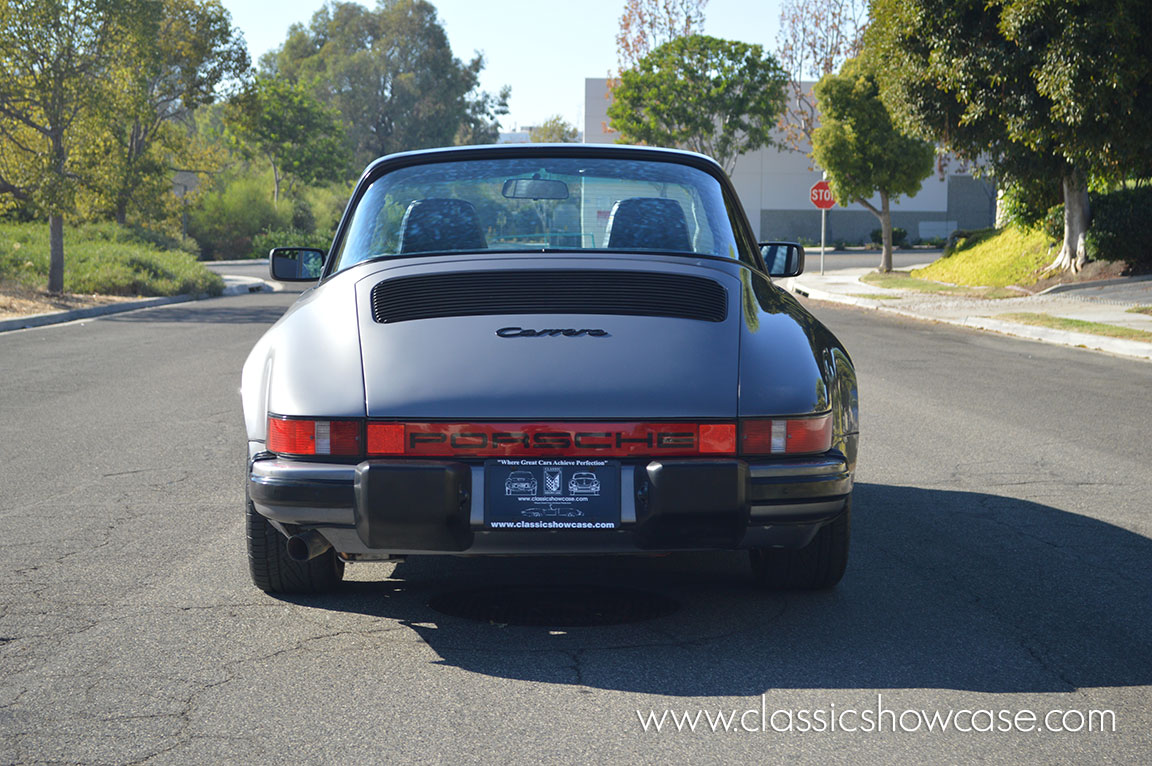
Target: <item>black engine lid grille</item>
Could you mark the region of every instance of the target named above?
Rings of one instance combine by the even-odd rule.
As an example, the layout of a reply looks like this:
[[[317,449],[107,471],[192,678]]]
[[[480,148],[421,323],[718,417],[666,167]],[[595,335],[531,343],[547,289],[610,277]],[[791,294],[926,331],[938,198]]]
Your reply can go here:
[[[515,314],[595,314],[672,317],[720,322],[727,317],[727,294],[724,287],[712,279],[684,275],[642,272],[561,270],[473,272],[400,277],[383,281],[374,287],[371,294],[373,318],[377,323],[392,323],[426,318]]]

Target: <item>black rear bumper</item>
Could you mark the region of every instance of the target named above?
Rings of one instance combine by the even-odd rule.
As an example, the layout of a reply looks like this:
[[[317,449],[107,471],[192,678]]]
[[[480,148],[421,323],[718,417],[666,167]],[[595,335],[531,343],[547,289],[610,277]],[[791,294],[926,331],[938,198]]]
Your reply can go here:
[[[817,456],[766,461],[684,459],[625,464],[621,469],[622,517],[617,530],[546,530],[492,529],[483,523],[483,466],[455,461],[367,460],[355,466],[269,459],[253,461],[249,474],[249,494],[260,513],[282,524],[321,530],[341,552],[436,553],[647,551],[722,549],[779,545],[790,547],[805,544],[819,527],[839,516],[853,487],[847,458],[835,451]]]

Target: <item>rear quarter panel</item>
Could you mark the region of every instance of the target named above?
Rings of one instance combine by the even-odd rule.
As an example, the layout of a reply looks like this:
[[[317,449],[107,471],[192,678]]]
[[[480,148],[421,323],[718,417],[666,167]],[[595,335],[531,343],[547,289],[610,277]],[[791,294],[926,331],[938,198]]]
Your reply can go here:
[[[265,441],[268,413],[332,418],[365,416],[364,384],[360,358],[360,343],[352,278],[338,275],[317,288],[307,292],[272,326],[251,351],[243,368],[241,390],[246,429],[250,441]]]
[[[740,417],[799,415],[832,411],[834,429],[833,446],[842,451],[854,467],[856,458],[859,423],[858,391],[855,370],[849,355],[837,338],[790,294],[775,286],[766,277],[745,269],[742,273],[742,323],[740,381]]]

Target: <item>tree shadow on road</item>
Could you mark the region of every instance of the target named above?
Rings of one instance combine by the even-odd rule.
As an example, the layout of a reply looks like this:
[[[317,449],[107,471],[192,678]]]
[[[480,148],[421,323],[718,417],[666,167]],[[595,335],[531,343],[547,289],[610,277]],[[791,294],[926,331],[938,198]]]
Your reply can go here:
[[[863,484],[856,486],[852,555],[845,581],[832,593],[762,593],[751,586],[745,558],[731,554],[689,554],[655,558],[413,558],[396,565],[390,581],[348,583],[336,597],[291,599],[300,604],[397,620],[409,626],[439,655],[441,663],[497,677],[668,695],[701,696],[754,696],[772,689],[944,688],[988,692],[1058,692],[1090,687],[1152,685],[1152,540],[1116,526],[1040,504],[991,494]],[[657,591],[682,602],[677,613],[645,622],[590,628],[529,628],[477,622],[441,614],[428,607],[429,599],[448,590],[523,584],[603,584]]]

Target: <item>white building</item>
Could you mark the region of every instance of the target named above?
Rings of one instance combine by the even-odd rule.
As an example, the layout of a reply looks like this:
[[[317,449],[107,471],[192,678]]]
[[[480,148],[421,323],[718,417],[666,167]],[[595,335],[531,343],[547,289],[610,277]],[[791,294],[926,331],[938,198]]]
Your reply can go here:
[[[810,203],[809,194],[812,185],[823,178],[821,172],[812,168],[812,161],[804,154],[784,148],[766,148],[744,155],[738,160],[731,177],[758,238],[820,242],[820,212]],[[925,179],[920,192],[912,197],[904,197],[891,205],[893,226],[905,229],[911,242],[946,236],[955,229],[974,229],[992,226],[995,212],[995,188],[990,182],[950,168],[942,178],[936,172]],[[830,245],[838,241],[851,244],[869,241],[871,231],[879,228],[879,220],[860,204],[854,204],[846,208],[834,207],[827,216],[827,240]],[[584,143],[616,143],[617,135],[608,130],[607,110],[611,97],[606,78],[586,78]],[[878,207],[880,203],[877,197],[870,201]]]

